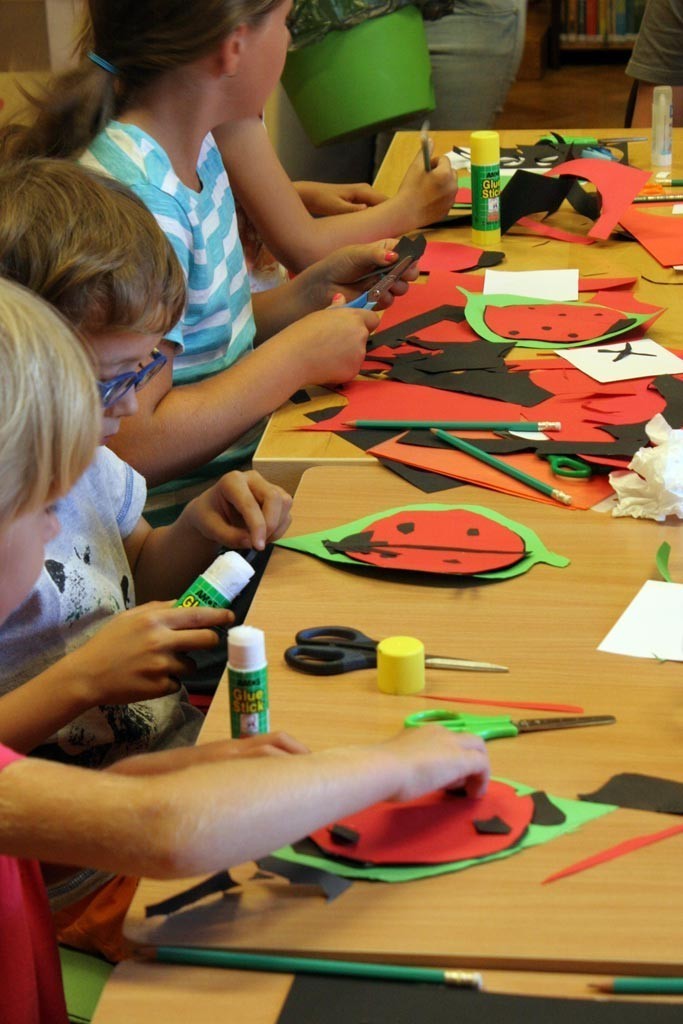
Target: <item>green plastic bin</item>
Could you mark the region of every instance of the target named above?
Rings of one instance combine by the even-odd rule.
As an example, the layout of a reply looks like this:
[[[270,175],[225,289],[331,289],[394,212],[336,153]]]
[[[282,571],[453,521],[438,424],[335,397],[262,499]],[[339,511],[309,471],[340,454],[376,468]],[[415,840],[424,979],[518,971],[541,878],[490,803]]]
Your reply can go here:
[[[317,145],[372,132],[384,126],[434,110],[435,103],[431,77],[431,66],[422,16],[415,6],[408,6],[389,14],[371,19],[348,30],[331,32],[320,41],[289,53],[282,78],[282,84],[311,142]]]

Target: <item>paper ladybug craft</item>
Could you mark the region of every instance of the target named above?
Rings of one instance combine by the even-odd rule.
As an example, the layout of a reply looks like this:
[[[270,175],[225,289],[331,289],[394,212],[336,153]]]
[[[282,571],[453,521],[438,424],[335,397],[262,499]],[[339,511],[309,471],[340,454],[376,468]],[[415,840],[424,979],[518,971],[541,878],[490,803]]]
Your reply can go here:
[[[533,530],[484,507],[420,504],[391,509],[347,524],[303,536],[276,541],[278,545],[300,551],[337,564],[373,569],[453,577],[479,577],[489,579],[501,579],[523,574],[539,561],[561,568],[568,564],[568,559],[549,551]]]
[[[470,327],[481,337],[489,341],[508,344],[512,342],[519,347],[553,350],[578,347],[612,339],[640,327],[651,319],[651,314],[621,311],[611,307],[585,302],[559,302],[508,295],[487,295],[464,291],[466,297],[465,316]]]

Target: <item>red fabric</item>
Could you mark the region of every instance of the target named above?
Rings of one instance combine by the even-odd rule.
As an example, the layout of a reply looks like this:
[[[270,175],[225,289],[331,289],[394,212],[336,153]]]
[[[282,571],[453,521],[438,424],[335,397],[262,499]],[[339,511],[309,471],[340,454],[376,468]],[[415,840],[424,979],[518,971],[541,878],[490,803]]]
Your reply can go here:
[[[0,855],[0,1021],[4,1024],[64,1024],[67,1020],[57,948],[42,876],[37,862]],[[20,757],[0,744],[0,771]]]
[[[481,857],[506,849],[518,842],[526,830],[533,816],[533,802],[530,796],[519,796],[511,786],[492,780],[485,795],[478,800],[439,790],[414,800],[401,803],[384,801],[313,833],[310,838],[324,851],[350,859],[376,864],[436,864]],[[496,816],[501,818],[512,828],[508,834],[479,834],[474,827],[474,820],[486,820]],[[359,834],[358,841],[351,844],[335,838],[329,831],[333,824],[341,824]]]

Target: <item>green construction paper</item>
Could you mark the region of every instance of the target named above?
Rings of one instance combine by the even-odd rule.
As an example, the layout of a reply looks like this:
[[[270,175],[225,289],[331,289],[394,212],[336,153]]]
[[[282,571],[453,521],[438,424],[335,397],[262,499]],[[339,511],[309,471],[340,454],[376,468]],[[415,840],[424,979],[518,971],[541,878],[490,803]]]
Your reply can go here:
[[[458,289],[466,298],[465,314],[468,324],[480,337],[493,343],[510,344],[510,338],[504,338],[495,333],[485,322],[484,315],[487,306],[503,307],[514,306],[534,306],[551,305],[574,306],[579,310],[599,304],[577,302],[562,302],[511,295],[489,295],[482,293],[469,292],[462,288]],[[534,339],[515,338],[514,343],[517,347],[544,350],[557,350],[580,347],[605,341],[633,330],[650,320],[653,315],[622,311],[609,307],[602,307],[612,315],[620,314],[629,321],[628,327],[606,332],[598,337],[567,343],[552,341],[547,342]]]
[[[657,551],[656,556],[656,565],[664,581],[671,583],[672,580],[669,569],[669,559],[671,550],[671,546],[669,542],[663,542]]]
[[[526,572],[539,562],[560,568],[569,565],[569,559],[547,549],[536,533],[531,529],[488,508],[472,505],[429,504],[411,504],[382,511],[352,522],[313,533],[275,541],[276,545],[298,551],[334,563],[369,569],[368,565],[352,559],[340,552],[329,552],[323,541],[335,541],[342,540],[351,533],[359,533],[369,528],[378,520],[401,511],[426,510],[465,510],[480,514],[514,531],[523,539],[527,554],[515,564],[494,571],[472,574],[473,577],[495,580],[511,578]]]
[[[275,856],[293,862],[320,869],[352,879],[389,882],[405,882],[457,871],[513,855],[520,851],[546,842],[578,829],[585,824],[617,809],[615,805],[588,803],[549,795],[549,798],[565,813],[565,821],[558,825],[544,826],[531,824],[526,834],[516,846],[485,857],[436,865],[357,867],[336,862],[323,856],[317,857],[298,853],[289,845],[275,852]],[[531,787],[505,779],[499,780],[512,786],[520,796],[535,792],[539,787]]]

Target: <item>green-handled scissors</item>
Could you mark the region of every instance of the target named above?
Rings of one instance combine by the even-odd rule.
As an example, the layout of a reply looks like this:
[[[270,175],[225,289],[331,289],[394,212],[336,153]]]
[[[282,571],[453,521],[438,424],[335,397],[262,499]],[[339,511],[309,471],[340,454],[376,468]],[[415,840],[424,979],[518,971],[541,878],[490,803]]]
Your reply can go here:
[[[554,475],[567,478],[586,479],[591,477],[593,471],[591,466],[586,462],[579,458],[566,455],[543,454],[539,453],[541,458],[547,459]]]
[[[593,726],[613,724],[617,721],[612,715],[525,719],[514,721],[506,716],[478,716],[439,710],[427,710],[409,715],[404,721],[406,727],[417,727],[430,723],[437,723],[454,732],[468,732],[476,734],[487,740],[498,738],[514,737],[522,733]]]

